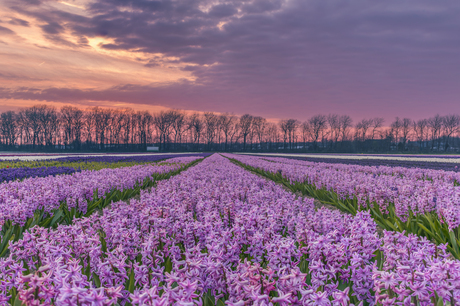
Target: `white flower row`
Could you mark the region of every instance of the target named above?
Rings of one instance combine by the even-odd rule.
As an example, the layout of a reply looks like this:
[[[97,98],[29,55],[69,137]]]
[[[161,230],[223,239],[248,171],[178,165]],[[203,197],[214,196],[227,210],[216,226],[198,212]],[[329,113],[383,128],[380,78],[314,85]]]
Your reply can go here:
[[[334,159],[357,160],[386,160],[407,161],[430,162],[455,163],[460,163],[460,157],[447,158],[427,157],[405,157],[388,155],[384,156],[380,155],[379,156],[371,155],[344,155],[322,154],[314,154],[292,153],[240,153],[238,154],[258,155],[267,156],[290,157],[320,158]]]

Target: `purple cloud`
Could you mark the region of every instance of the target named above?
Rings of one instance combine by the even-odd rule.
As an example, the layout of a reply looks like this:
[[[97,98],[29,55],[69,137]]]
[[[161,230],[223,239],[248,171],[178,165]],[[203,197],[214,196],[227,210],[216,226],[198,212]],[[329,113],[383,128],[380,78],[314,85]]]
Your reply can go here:
[[[113,40],[102,47],[108,50],[122,50],[152,54],[146,67],[158,67],[158,60],[153,54],[162,53],[167,56],[179,58],[179,63],[190,64],[183,67],[197,78],[196,84],[188,82],[159,87],[134,86],[127,90],[114,87],[104,90],[83,89],[79,90],[52,88],[37,91],[8,89],[2,91],[3,95],[69,102],[82,99],[160,104],[166,106],[242,113],[250,111],[266,116],[306,118],[313,113],[343,112],[357,116],[408,116],[413,117],[428,116],[442,109],[446,112],[459,112],[458,99],[460,93],[459,22],[460,2],[448,0],[442,3],[424,0],[371,2],[359,0],[351,2],[317,0],[307,1],[300,0],[284,1],[279,0],[228,1],[213,5],[211,1],[135,0],[99,0],[88,5],[86,17],[57,10],[29,9],[16,3],[12,8],[45,23],[41,28],[49,39],[62,39],[60,35],[66,28],[85,45],[88,38],[102,36]]]

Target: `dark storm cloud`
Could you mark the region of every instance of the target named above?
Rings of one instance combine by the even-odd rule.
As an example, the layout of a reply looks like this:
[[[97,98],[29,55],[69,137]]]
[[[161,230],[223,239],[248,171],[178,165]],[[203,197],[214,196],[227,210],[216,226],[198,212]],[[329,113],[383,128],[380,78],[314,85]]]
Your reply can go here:
[[[254,103],[256,107],[271,105],[274,109],[283,102],[282,116],[293,116],[302,111],[346,111],[353,107],[362,112],[380,111],[385,107],[394,112],[405,102],[408,111],[419,105],[428,110],[430,103],[439,102],[450,108],[460,93],[460,58],[458,54],[460,47],[460,2],[448,0],[441,3],[427,0],[383,1],[282,0],[226,1],[212,4],[206,0],[189,1],[111,0],[98,0],[88,6],[88,18],[59,11],[25,10],[28,14],[47,24],[42,27],[45,34],[59,35],[63,25],[78,37],[94,37],[101,36],[113,39],[113,43],[102,46],[109,50],[126,50],[134,52],[159,53],[179,58],[186,65],[182,70],[192,72],[200,85],[178,83],[168,88],[152,88],[146,91],[157,93],[176,108],[182,93],[189,103],[198,107],[214,104],[216,110],[228,110],[238,112],[238,107],[247,108],[247,103]],[[106,91],[88,91],[71,93],[76,97],[111,96],[117,89]],[[153,55],[146,67],[156,67],[159,61]],[[60,97],[58,90],[53,91],[56,99],[65,99],[67,95]],[[231,106],[227,105],[229,97],[238,98]],[[264,107],[264,111],[273,115],[278,111]],[[136,91],[125,91],[137,101]],[[48,95],[52,92],[39,92]]]

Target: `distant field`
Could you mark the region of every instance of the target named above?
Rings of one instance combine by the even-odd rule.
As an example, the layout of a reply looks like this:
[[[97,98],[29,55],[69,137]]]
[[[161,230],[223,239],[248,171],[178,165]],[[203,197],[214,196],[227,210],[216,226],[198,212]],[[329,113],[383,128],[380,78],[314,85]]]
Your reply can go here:
[[[373,155],[363,154],[319,154],[297,153],[241,153],[241,154],[283,157],[312,158],[336,159],[353,160],[387,160],[410,161],[418,161],[437,162],[441,162],[460,163],[460,155],[402,155],[380,154]]]
[[[2,154],[0,151],[0,160],[21,160],[25,161],[34,160],[42,160],[62,158],[69,157],[81,157],[104,156],[144,156],[167,155],[175,155],[194,154],[198,154],[193,152],[179,153],[115,153],[107,154],[99,153],[77,154],[55,154],[39,153],[35,154],[31,153],[29,154],[25,154],[17,153],[19,154],[10,153],[6,153]]]
[[[366,166],[383,166],[396,167],[415,168],[439,170],[452,171],[459,172],[460,155],[385,155],[343,154],[294,154],[272,153],[266,153],[264,154],[250,154],[254,155],[272,157],[283,157],[293,159],[306,160],[312,162],[355,165]]]

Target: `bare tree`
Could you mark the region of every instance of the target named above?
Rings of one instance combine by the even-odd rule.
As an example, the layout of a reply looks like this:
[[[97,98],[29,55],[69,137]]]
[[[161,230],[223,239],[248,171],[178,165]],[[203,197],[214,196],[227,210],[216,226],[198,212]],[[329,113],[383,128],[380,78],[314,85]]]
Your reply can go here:
[[[111,123],[109,127],[110,133],[110,143],[113,144],[119,145],[122,137],[123,130],[126,113],[122,110],[117,109],[112,111],[112,116]]]
[[[59,113],[55,110],[53,111],[51,115],[48,122],[49,126],[49,132],[48,145],[50,146],[57,145],[59,144],[60,126],[60,113]]]
[[[380,135],[381,132],[378,130],[382,127],[385,120],[383,118],[379,117],[374,117],[376,118],[371,119],[372,134],[371,139],[374,140],[375,140],[376,135]]]
[[[251,131],[252,121],[253,123],[253,118],[251,115],[247,114],[244,115],[239,118],[239,122],[241,134],[243,138],[243,150],[245,150],[246,149],[246,145],[247,137]]]
[[[434,144],[435,140],[438,140],[438,144],[437,148],[439,152],[439,148],[440,144],[439,143],[441,134],[442,124],[442,117],[438,114],[437,114],[433,117],[428,119],[428,125],[430,129],[431,135],[431,150],[435,149],[434,148]]]
[[[447,115],[443,117],[442,118],[442,124],[445,136],[446,136],[445,148],[444,149],[446,152],[449,147],[450,146],[449,141],[452,135],[453,135],[459,131],[460,125],[460,116],[458,115],[450,114],[452,115]]]
[[[281,131],[282,131],[283,139],[283,149],[286,149],[287,136],[288,130],[288,120],[284,119],[278,122],[278,125]]]
[[[394,122],[391,125],[391,129],[394,140],[396,144],[399,142],[400,134],[401,134],[402,122],[400,118],[398,117],[396,117]]]
[[[202,132],[203,134],[204,126],[203,121],[198,113],[193,113],[189,118],[188,124],[190,133],[192,139],[192,143],[196,144],[198,148],[199,147],[200,139]]]
[[[130,141],[130,137],[132,133],[132,123],[134,111],[132,109],[128,108],[129,109],[125,109],[123,113],[124,113],[123,119],[121,124],[123,131],[123,142],[127,145],[128,145]]]
[[[234,115],[222,114],[220,116],[220,125],[225,138],[225,143],[224,150],[227,151],[228,141],[229,137],[231,134],[235,129],[236,118]]]
[[[138,129],[137,129],[139,141],[140,144],[142,144],[143,148],[146,149],[148,140],[150,139],[151,127],[152,123],[158,128],[154,118],[152,116],[148,111],[136,111],[137,123]],[[162,119],[166,122],[166,127],[162,125],[162,128],[166,128],[166,132],[163,131],[163,144],[165,144],[167,139],[169,139],[169,135],[168,133],[170,128],[172,124],[171,118],[172,116],[172,112],[166,112],[161,115],[166,118]]]
[[[289,146],[292,151],[292,143],[295,142],[295,137],[296,131],[299,125],[299,123],[297,120],[293,119],[289,119],[288,121],[287,119],[287,125],[289,140]]]
[[[422,149],[423,142],[426,138],[426,137],[428,126],[428,120],[426,119],[420,119],[422,120],[414,121],[412,122],[413,129],[416,139],[419,143],[419,147],[421,151]]]
[[[327,120],[326,116],[322,115],[316,115],[309,119],[309,123],[311,127],[312,132],[312,136],[315,148],[316,150],[317,148],[317,142],[319,138],[319,137],[322,133],[327,127]]]
[[[99,140],[100,149],[104,149],[108,139],[109,139],[110,130],[109,129],[112,119],[112,109],[103,109],[95,106],[92,110],[95,122],[95,126],[96,142]]]
[[[96,118],[92,110],[92,108],[87,108],[83,116],[83,122],[84,122],[83,126],[84,134],[85,132],[87,146],[88,146],[92,143],[93,139],[93,134],[95,131],[95,125]]]
[[[23,109],[18,112],[17,117],[18,126],[19,132],[19,145],[23,145],[23,144],[27,143],[27,139],[29,138],[29,132],[27,116],[26,117],[25,109]]]
[[[404,151],[406,148],[406,144],[408,139],[410,135],[412,120],[408,118],[403,118],[402,123],[402,137],[401,141]]]
[[[307,144],[306,146],[308,140],[313,138],[313,134],[311,126],[308,121],[306,121],[301,124],[301,126],[302,140],[304,149],[308,148],[307,147]]]
[[[50,106],[44,105],[43,106],[39,108],[39,119],[40,123],[42,126],[41,130],[42,132],[42,136],[41,138],[43,142],[46,146],[51,146],[53,143],[53,129],[55,126],[54,122],[58,121],[57,120],[57,112],[55,108]]]
[[[278,134],[279,136],[277,125],[274,123],[267,123],[267,128],[266,128],[269,145],[269,150],[272,150],[274,145],[278,143]],[[276,146],[275,149],[278,149]]]
[[[206,112],[204,115],[204,120],[206,140],[209,149],[212,149],[214,140],[216,136],[217,130],[218,121],[219,117],[215,114],[211,112]]]
[[[341,126],[339,118],[340,117],[336,114],[329,114],[327,118],[328,124],[330,128],[331,132],[330,130],[331,141],[334,146],[334,144],[336,145],[340,136],[341,136]]]
[[[263,137],[265,132],[267,122],[265,118],[258,116],[253,118],[253,129],[257,137],[257,138],[260,148],[262,148]]]
[[[49,144],[49,131],[50,127],[49,123],[52,118],[56,112],[54,108],[46,105],[36,105],[31,107],[30,107],[25,110],[25,115],[27,122],[27,127],[29,128],[32,139],[32,144],[34,148],[37,145]]]
[[[347,140],[348,140],[348,136],[353,124],[353,122],[350,116],[348,115],[342,115],[341,117],[340,115],[339,121],[341,129],[341,139],[342,143]]]
[[[64,134],[64,145],[70,145],[73,139],[73,134],[74,134],[73,130],[74,126],[73,120],[73,116],[72,114],[74,110],[74,107],[70,106],[65,106],[60,109],[61,115],[61,122]]]
[[[16,113],[13,111],[8,111],[1,114],[0,119],[1,123],[0,128],[4,144],[8,146],[11,146],[15,144],[18,130],[18,126],[17,117]]]
[[[174,142],[176,146],[178,142],[180,147],[182,143],[182,137],[186,129],[186,114],[178,110],[175,110],[172,114],[172,127],[174,131]]]
[[[356,135],[356,139],[362,142],[364,142],[366,139],[367,132],[371,126],[372,124],[372,119],[362,119],[361,121],[356,124],[355,131]]]
[[[174,113],[163,111],[160,112],[154,115],[153,119],[153,123],[158,132],[159,136],[160,144],[160,150],[164,149],[168,140],[167,141],[167,137],[169,134],[169,130],[173,123],[172,120],[172,114]],[[163,142],[163,147],[162,145]]]
[[[138,122],[138,117],[136,112],[132,111],[131,114],[130,124],[131,138],[131,144],[133,145],[135,144],[137,140],[136,138],[138,134],[137,132],[138,130],[138,125],[137,120]],[[159,135],[160,145],[161,148],[161,143],[162,139],[161,136],[163,135]]]
[[[74,143],[78,149],[81,143],[81,136],[84,126],[85,126],[84,121],[86,119],[83,112],[78,108],[71,106],[63,106],[60,111],[60,119],[62,127],[64,134],[64,145],[69,145],[72,143]],[[92,124],[91,119],[90,120],[89,124]]]

